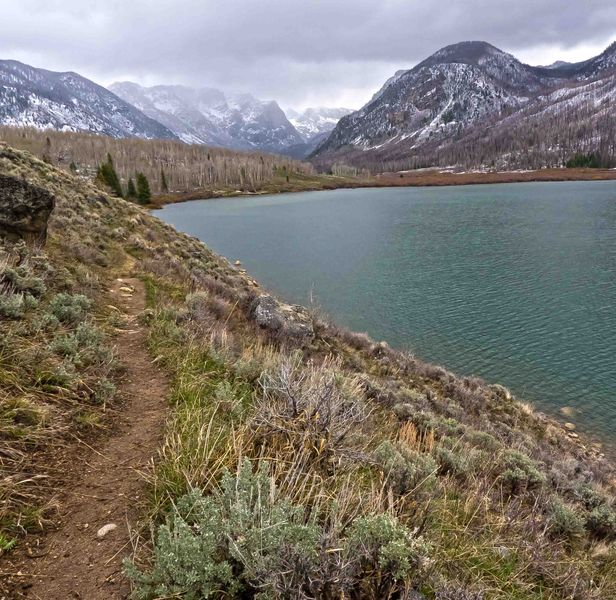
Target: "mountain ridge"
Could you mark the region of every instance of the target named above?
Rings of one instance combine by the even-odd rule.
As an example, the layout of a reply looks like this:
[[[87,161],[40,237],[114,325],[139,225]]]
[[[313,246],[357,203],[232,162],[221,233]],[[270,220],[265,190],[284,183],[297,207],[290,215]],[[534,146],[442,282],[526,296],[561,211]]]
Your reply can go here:
[[[616,44],[611,45],[599,55],[583,62],[552,68],[527,65],[505,52],[486,42],[462,42],[442,48],[409,70],[398,72],[361,109],[342,118],[327,139],[319,145],[311,157],[320,167],[344,160],[356,166],[404,166],[408,167],[453,164],[443,161],[455,158],[455,147],[469,132],[474,134],[473,142],[478,145],[481,132],[502,136],[503,148],[491,156],[487,150],[463,164],[485,164],[486,158],[504,168],[524,165],[518,155],[524,148],[515,148],[516,156],[508,156],[515,147],[510,141],[529,125],[529,113],[533,114],[534,127],[553,125],[549,109],[550,99],[558,115],[568,115],[544,140],[542,153],[546,159],[544,166],[562,164],[562,154],[596,150],[592,146],[592,138],[598,135],[599,120],[603,128],[604,107],[594,104],[587,91],[600,80],[607,84],[601,90],[601,99],[612,106],[615,87],[611,82],[616,66]],[[576,144],[573,139],[578,129],[594,131]],[[566,130],[567,143],[557,139]],[[540,109],[546,114],[542,123],[538,115]],[[569,102],[560,102],[565,95]],[[580,109],[583,103],[586,113]]]
[[[72,131],[86,131],[118,137],[131,137],[175,139],[175,135],[168,129],[103,87],[72,71],[58,72],[38,68],[13,60],[1,60],[0,65],[0,124],[49,128]]]
[[[118,82],[110,86],[111,90],[152,117],[164,123],[185,142],[207,144],[245,150],[264,150],[278,152],[289,146],[302,143],[302,138],[289,121],[277,102],[260,100],[247,93],[226,94],[214,88],[194,88],[187,86],[163,85],[147,87],[131,82]]]

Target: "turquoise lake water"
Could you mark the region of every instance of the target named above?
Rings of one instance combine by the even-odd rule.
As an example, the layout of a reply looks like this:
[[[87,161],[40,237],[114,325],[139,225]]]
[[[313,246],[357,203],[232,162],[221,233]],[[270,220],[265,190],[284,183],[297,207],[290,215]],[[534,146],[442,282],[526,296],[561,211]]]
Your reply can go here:
[[[266,287],[288,301],[309,305],[315,303],[341,324],[414,352],[417,356],[464,375],[476,375],[508,386],[517,396],[554,415],[563,406],[574,407],[579,427],[616,439],[616,182],[561,182],[421,188],[360,189],[199,201],[167,206],[155,214],[181,231],[194,235],[233,262],[237,259]]]

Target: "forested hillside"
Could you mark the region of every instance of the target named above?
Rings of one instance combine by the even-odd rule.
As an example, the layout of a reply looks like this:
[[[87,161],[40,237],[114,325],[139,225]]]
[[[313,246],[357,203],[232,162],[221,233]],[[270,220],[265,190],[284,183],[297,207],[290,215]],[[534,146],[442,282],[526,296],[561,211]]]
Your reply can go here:
[[[198,145],[191,145],[169,140],[119,139],[85,133],[60,132],[51,130],[42,131],[32,128],[17,128],[2,126],[0,130],[0,139],[15,147],[27,150],[47,162],[64,169],[71,169],[77,175],[94,177],[98,167],[110,154],[119,177],[124,185],[138,173],[143,173],[147,178],[153,193],[166,192],[163,180],[163,172],[168,191],[185,191],[198,189],[235,188],[247,191],[257,190],[277,177],[285,177],[292,174],[306,176],[315,173],[311,164],[280,156],[258,152],[242,152]]]

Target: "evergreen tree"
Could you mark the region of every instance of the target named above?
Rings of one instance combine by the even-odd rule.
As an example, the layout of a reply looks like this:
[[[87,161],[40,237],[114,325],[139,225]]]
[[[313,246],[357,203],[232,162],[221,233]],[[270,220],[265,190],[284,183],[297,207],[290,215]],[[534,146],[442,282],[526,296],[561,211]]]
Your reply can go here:
[[[106,162],[102,163],[98,168],[96,177],[98,181],[110,188],[115,195],[122,198],[124,195],[120,181],[114,167],[111,155],[108,152]]]
[[[160,184],[161,192],[165,193],[168,192],[168,186],[163,168],[161,166],[160,177]]]
[[[127,192],[126,197],[129,199],[136,199],[137,197],[137,191],[134,182],[132,178],[129,178],[127,186]]]
[[[73,160],[70,164],[69,167],[69,171],[70,169],[71,173],[76,174],[77,172],[77,167]]]
[[[149,183],[146,176],[141,172],[136,173],[136,186],[137,198],[140,204],[146,204],[151,200],[151,195]]]
[[[582,153],[577,153],[571,158],[567,161],[565,166],[568,168],[598,168],[601,166],[599,156],[595,153],[590,153],[586,154]]]

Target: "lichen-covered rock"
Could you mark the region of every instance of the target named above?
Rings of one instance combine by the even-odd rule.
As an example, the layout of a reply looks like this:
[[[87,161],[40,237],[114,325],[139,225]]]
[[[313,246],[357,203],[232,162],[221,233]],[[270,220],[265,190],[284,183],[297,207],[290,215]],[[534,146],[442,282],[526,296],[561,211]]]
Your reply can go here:
[[[250,309],[250,314],[258,326],[275,335],[282,341],[286,341],[295,345],[306,345],[314,339],[314,330],[311,317],[306,309],[300,306],[284,304],[269,295],[261,295],[254,300]]]
[[[34,242],[44,243],[46,239],[48,219],[54,207],[54,197],[47,191],[29,183],[26,180],[6,175],[0,175],[0,236],[13,241],[23,240]]]

